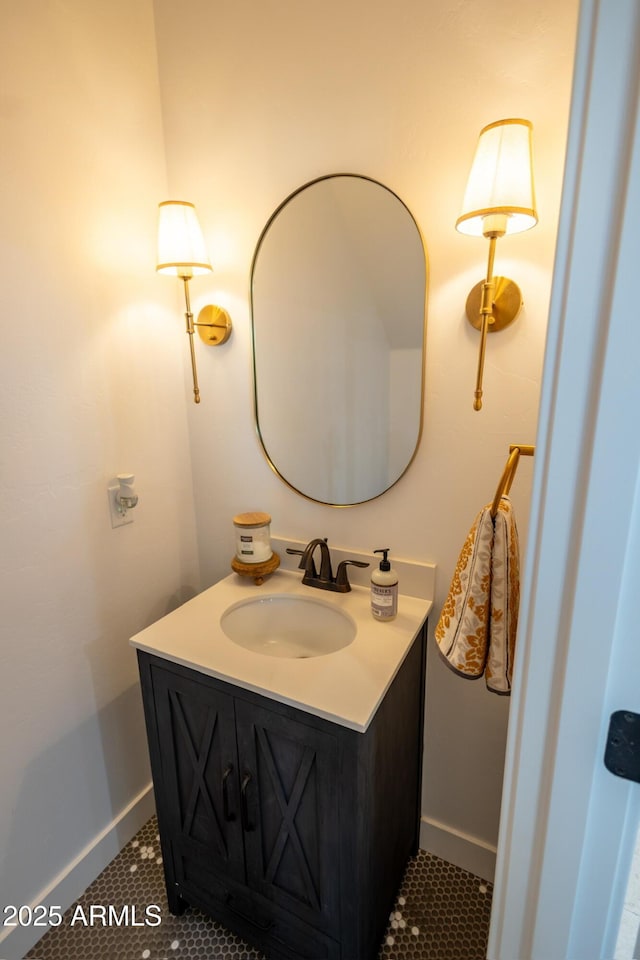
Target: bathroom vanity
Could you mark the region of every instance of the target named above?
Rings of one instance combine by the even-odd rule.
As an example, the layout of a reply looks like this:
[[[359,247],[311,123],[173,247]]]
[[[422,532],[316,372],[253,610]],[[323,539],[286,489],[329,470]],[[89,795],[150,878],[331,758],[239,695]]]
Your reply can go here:
[[[370,616],[368,590],[357,586],[348,594],[315,597],[320,592],[301,585],[299,574],[282,570],[259,588],[233,574],[131,639],[138,655],[169,907],[177,915],[189,905],[197,906],[275,960],[363,960],[376,957],[408,856],[417,850],[419,831],[426,621],[432,603],[424,599],[400,597],[400,613],[393,623],[378,623]],[[302,608],[308,621],[314,620],[315,603],[350,622],[352,639],[337,651],[317,656],[309,652],[271,655],[248,648],[224,633],[227,611],[246,608],[269,628],[277,608]]]

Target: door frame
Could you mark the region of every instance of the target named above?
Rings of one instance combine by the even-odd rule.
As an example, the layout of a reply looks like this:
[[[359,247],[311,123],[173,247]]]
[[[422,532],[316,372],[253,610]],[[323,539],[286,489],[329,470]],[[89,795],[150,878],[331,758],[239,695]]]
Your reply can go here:
[[[640,235],[640,144],[639,134],[640,6],[636,0],[583,0],[580,10],[569,135],[539,419],[529,540],[525,564],[517,669],[511,708],[489,950],[491,960],[559,960],[570,957],[612,957],[621,905],[620,882],[630,855],[629,838],[640,809],[640,787],[609,775],[601,762],[610,709],[640,709],[637,689],[634,702],[615,703],[622,675],[614,669],[639,641],[628,630],[629,585],[640,572],[638,492],[640,385],[640,324],[637,317]]]

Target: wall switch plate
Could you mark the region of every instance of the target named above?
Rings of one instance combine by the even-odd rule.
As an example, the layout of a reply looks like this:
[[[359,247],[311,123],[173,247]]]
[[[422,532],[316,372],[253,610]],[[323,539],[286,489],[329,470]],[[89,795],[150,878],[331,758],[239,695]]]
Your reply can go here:
[[[133,522],[134,518],[132,510],[127,510],[123,512],[119,509],[116,500],[116,496],[120,490],[120,485],[118,483],[108,485],[108,489],[109,507],[111,520],[111,524],[113,528],[119,527]]]

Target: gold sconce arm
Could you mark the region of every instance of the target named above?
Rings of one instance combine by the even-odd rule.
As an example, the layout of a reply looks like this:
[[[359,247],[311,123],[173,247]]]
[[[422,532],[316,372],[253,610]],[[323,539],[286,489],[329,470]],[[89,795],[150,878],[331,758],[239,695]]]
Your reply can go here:
[[[189,342],[193,381],[193,387],[194,401],[196,404],[200,403],[200,394],[198,382],[196,361],[193,336],[195,330],[194,325],[193,315],[190,304],[189,287],[189,277],[183,275],[186,310],[185,314],[186,322],[186,331],[189,337]]]
[[[491,236],[486,280],[479,283],[472,289],[467,299],[466,308],[467,319],[474,328],[480,330],[481,335],[473,407],[476,412],[482,409],[483,383],[483,376],[487,334],[501,331],[513,322],[519,314],[523,301],[519,286],[509,278],[492,276],[496,237]]]
[[[483,376],[487,337],[488,333],[499,332],[515,320],[522,306],[522,298],[519,286],[507,278],[493,276],[496,242],[501,233],[496,232],[487,235],[490,241],[488,258],[486,280],[476,285],[469,295],[466,306],[467,318],[474,328],[480,330],[481,336],[473,408],[477,411],[482,410]]]
[[[186,323],[186,331],[189,337],[189,342],[193,381],[194,403],[200,403],[200,394],[198,382],[194,341],[194,335],[196,328],[202,341],[208,345],[217,346],[227,341],[232,331],[232,322],[228,313],[222,308],[212,305],[205,306],[198,314],[198,320],[194,321],[193,314],[191,310],[189,290],[189,276],[183,275],[186,309],[185,313]]]
[[[476,388],[474,394],[474,410],[479,411],[482,407],[482,386],[487,334],[490,325],[493,321],[493,305],[495,286],[493,279],[493,268],[495,255],[496,235],[491,235],[490,240],[486,280],[482,285],[482,291],[480,313],[481,334],[476,382]]]

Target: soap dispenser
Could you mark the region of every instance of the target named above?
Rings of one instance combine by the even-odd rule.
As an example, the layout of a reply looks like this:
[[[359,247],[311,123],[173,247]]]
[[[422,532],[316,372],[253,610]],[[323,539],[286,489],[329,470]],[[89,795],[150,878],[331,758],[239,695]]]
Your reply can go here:
[[[397,616],[398,590],[398,576],[392,569],[388,557],[390,547],[373,551],[384,555],[378,569],[374,569],[371,576],[371,611],[374,618],[381,621],[391,621]]]

